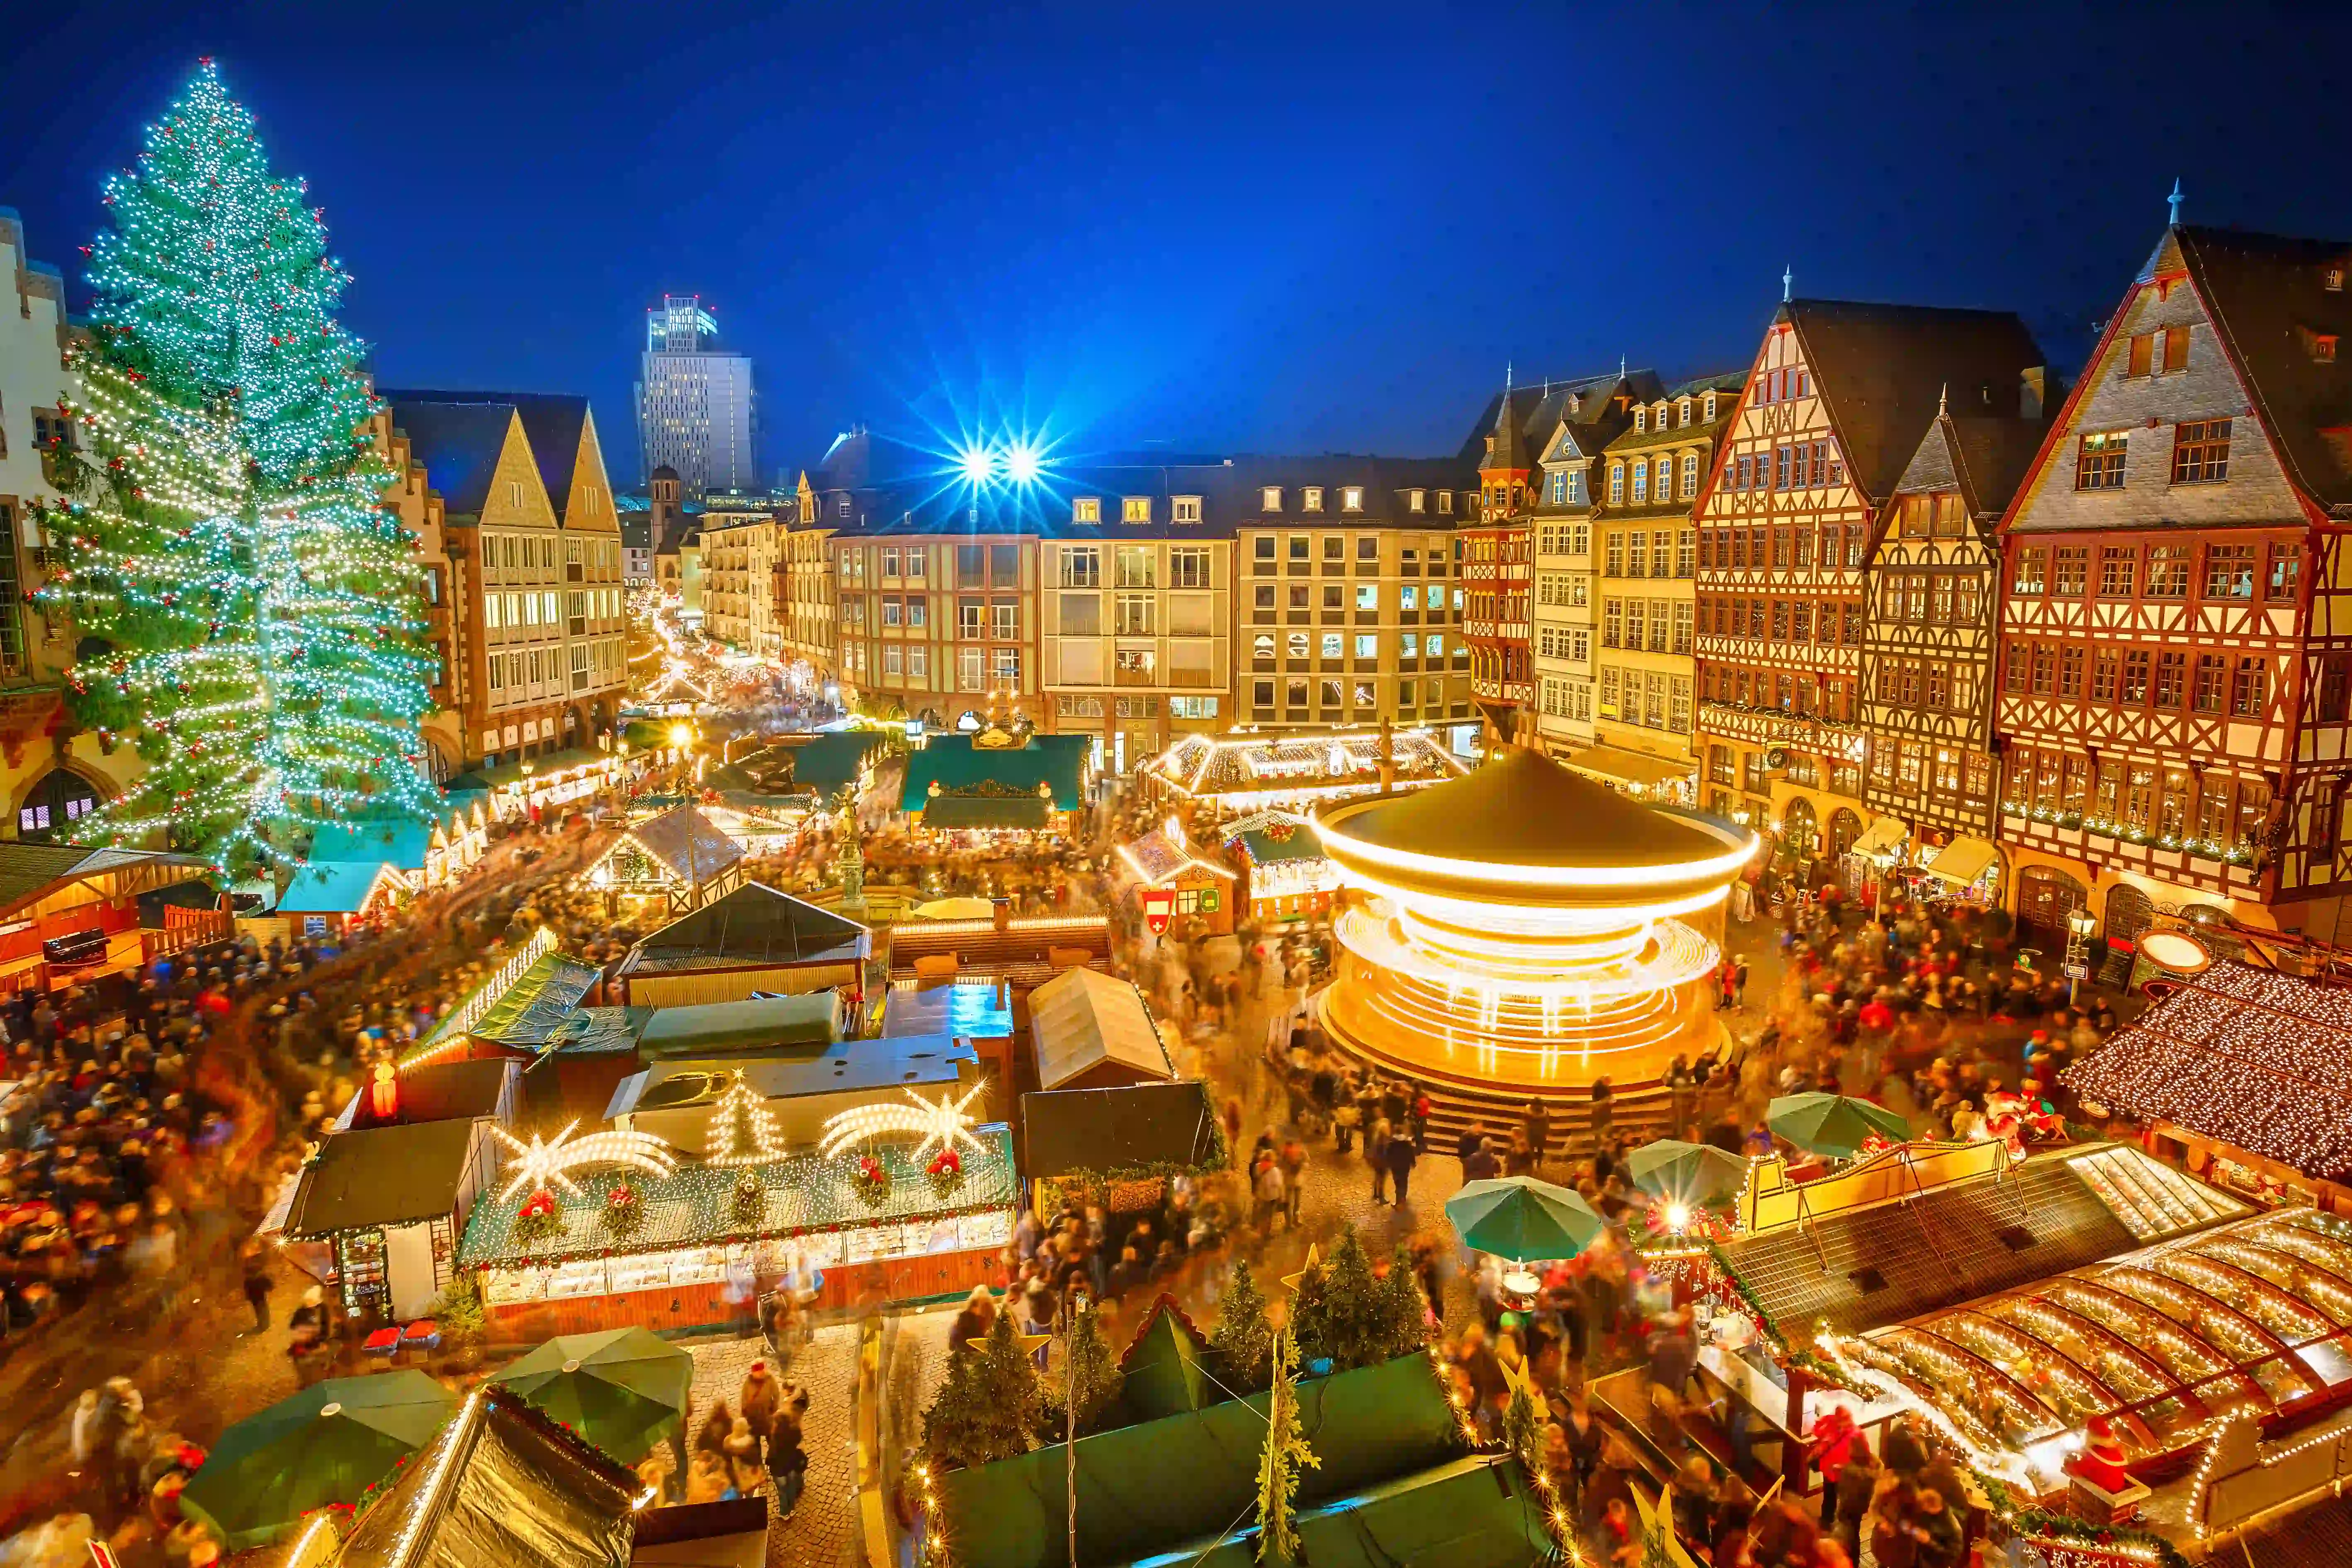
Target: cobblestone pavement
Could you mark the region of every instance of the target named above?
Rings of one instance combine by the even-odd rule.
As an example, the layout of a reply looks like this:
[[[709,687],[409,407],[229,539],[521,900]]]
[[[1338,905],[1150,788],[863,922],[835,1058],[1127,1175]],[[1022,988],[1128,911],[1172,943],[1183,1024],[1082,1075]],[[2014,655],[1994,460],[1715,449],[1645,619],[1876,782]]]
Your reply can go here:
[[[790,1514],[772,1515],[768,1557],[769,1568],[845,1568],[858,1561],[856,1519],[854,1412],[860,1324],[846,1321],[820,1327],[782,1372],[783,1378],[806,1389],[811,1402],[803,1421],[803,1445],[808,1462],[803,1493]],[[753,1361],[772,1360],[761,1338],[705,1339],[685,1344],[697,1366],[692,1395],[696,1419],[717,1399],[736,1405],[746,1372]]]

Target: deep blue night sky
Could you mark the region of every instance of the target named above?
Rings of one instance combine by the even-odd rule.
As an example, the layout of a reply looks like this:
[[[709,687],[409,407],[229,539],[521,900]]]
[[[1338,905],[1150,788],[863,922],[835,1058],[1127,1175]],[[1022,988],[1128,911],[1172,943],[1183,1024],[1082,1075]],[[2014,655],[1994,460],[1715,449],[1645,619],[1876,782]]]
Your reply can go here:
[[[635,467],[629,392],[645,308],[665,289],[700,293],[757,363],[772,465],[805,463],[850,420],[897,432],[1008,416],[1048,425],[1072,453],[1158,439],[1189,450],[1450,450],[1509,360],[1524,380],[1648,363],[1671,374],[1747,363],[1790,264],[1802,294],[2016,308],[2070,368],[2158,235],[2176,174],[2194,220],[2312,234],[2352,234],[2341,78],[2352,21],[2277,20],[2246,5],[1980,16],[1974,7],[1735,10],[1490,4],[1443,8],[814,5],[194,5],[83,2],[11,11],[9,92],[0,96],[0,201],[25,213],[35,254],[78,275],[105,172],[125,161],[203,52],[256,111],[277,166],[308,176],[354,281],[345,310],[387,384],[589,391],[617,479]]]

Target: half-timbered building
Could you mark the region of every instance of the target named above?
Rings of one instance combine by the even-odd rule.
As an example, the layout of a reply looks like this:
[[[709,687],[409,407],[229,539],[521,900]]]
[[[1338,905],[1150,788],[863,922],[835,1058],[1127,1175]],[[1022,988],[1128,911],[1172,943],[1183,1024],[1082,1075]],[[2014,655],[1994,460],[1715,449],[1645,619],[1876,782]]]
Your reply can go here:
[[[1994,632],[1999,590],[1997,524],[2049,430],[2042,389],[2027,387],[2015,418],[1960,415],[1941,407],[1878,517],[1866,558],[1862,703],[1865,744],[1864,803],[1874,815],[1897,818],[1909,829],[1909,856],[1938,894],[1982,905],[2000,900],[2004,889],[2003,866],[1993,840],[1998,761],[1991,745]]]
[[[2044,942],[2061,940],[2066,913],[2087,904],[2111,944],[2135,939],[2158,910],[2334,934],[2340,898],[2352,879],[2352,748],[2346,736],[2352,688],[2352,573],[2344,535],[2352,516],[2352,372],[2337,355],[2340,338],[2352,331],[2352,244],[2173,226],[2134,279],[2001,526],[2004,578],[1996,727],[2007,743],[1999,835],[2018,866],[2015,910]]]
[[[1479,512],[1457,531],[1464,605],[1463,634],[1471,656],[1471,695],[1491,741],[1539,746],[1538,695],[1532,637],[1536,544],[1532,516],[1544,500],[1542,458],[1569,416],[1587,425],[1607,413],[1621,429],[1634,402],[1654,398],[1663,389],[1654,372],[1618,374],[1505,390],[1489,407],[1465,452],[1475,453],[1481,483]],[[1587,449],[1596,452],[1609,437],[1601,435]]]
[[[1546,753],[1563,761],[1591,749],[1595,737],[1593,639],[1597,609],[1593,521],[1598,504],[1601,453],[1631,423],[1619,377],[1604,377],[1562,388],[1552,429],[1540,451],[1537,494],[1530,498],[1535,576],[1531,625],[1539,740]]]
[[[1785,858],[1845,855],[1863,837],[1865,816],[1861,689],[1864,632],[1864,563],[1873,529],[1948,391],[1957,411],[2014,418],[2027,375],[2042,359],[2024,324],[2008,312],[1822,300],[1783,300],[1759,346],[1739,408],[1697,507],[1701,798],[1711,808],[1771,831]]]

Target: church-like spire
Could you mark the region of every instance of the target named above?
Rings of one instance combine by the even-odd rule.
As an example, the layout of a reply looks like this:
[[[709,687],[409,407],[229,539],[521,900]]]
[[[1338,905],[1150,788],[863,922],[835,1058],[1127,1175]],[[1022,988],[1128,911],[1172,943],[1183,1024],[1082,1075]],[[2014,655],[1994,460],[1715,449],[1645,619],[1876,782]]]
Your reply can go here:
[[[2181,217],[2181,208],[2184,199],[2180,180],[2177,176],[2168,199],[2169,226],[2179,226]]]

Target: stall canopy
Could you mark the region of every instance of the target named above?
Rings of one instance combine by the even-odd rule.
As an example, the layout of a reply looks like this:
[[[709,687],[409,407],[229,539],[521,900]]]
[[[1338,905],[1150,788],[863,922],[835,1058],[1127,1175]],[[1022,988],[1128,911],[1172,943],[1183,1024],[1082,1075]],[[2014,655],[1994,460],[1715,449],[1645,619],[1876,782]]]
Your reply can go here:
[[[2164,1121],[2316,1178],[2339,1181],[2352,1175],[2352,993],[2218,959],[2201,973],[2181,982],[2088,1058],[2066,1069],[2061,1080],[2082,1097],[2145,1121]]]
[[[1109,1087],[1121,1084],[1173,1079],[1174,1070],[1144,1002],[1131,983],[1079,967],[1066,971],[1030,993],[1031,1023],[1041,1089]]]
[[[742,847],[690,805],[681,805],[628,826],[604,861],[612,865],[626,846],[633,845],[658,868],[666,879],[693,887],[711,882],[743,858]]]
[[[1577,752],[1565,759],[1567,766],[1611,784],[1625,784],[1647,790],[1694,776],[1696,763],[1688,761],[1677,762],[1607,745],[1595,745]]]
[[[1113,1088],[1037,1091],[1023,1095],[1024,1174],[1034,1180],[1083,1174],[1111,1175],[1137,1172],[1200,1171],[1223,1167],[1228,1155],[1207,1087],[1196,1079]]]
[[[339,1233],[450,1218],[474,1163],[478,1124],[470,1118],[342,1131],[327,1138],[302,1169],[284,1227],[289,1237],[316,1239]]]
[[[407,873],[422,872],[426,866],[434,825],[421,820],[379,818],[331,823],[320,827],[313,837],[309,857],[314,861],[359,863],[383,862]]]
[[[1466,770],[1431,730],[1409,729],[1308,731],[1292,735],[1187,736],[1147,767],[1179,794],[1213,800],[1223,809],[1244,811],[1284,799],[1337,799],[1379,790],[1385,759],[1391,787],[1406,791],[1462,775]]]
[[[517,1049],[536,1050],[546,1046],[555,1030],[580,1005],[603,977],[600,967],[551,950],[541,952],[521,973],[500,986],[499,975],[489,977],[421,1042],[412,1059],[420,1059],[467,1036]],[[471,1017],[469,1027],[455,1027],[456,1020]]]
[[[374,1113],[370,1084],[362,1082],[344,1109],[338,1125],[352,1128],[490,1117],[503,1123],[511,1120],[519,1100],[522,1064],[509,1056],[474,1060],[446,1060],[410,1068],[398,1073],[395,1115],[386,1120]]]
[[[1226,826],[1229,842],[1237,841],[1249,862],[1256,867],[1292,862],[1305,862],[1324,860],[1323,849],[1307,818],[1291,814],[1270,810],[1258,812]]]
[[[366,1512],[335,1560],[336,1568],[429,1568],[441,1564],[499,1564],[503,1568],[625,1568],[630,1560],[639,1482],[634,1474],[537,1412],[517,1394],[495,1392],[473,1395],[431,1446],[415,1458],[391,1490]]]
[[[1908,826],[1902,820],[1890,816],[1881,816],[1873,820],[1861,837],[1852,847],[1850,852],[1859,856],[1885,856],[1893,854],[1905,841],[1908,834]]]
[[[1964,836],[1956,837],[1920,868],[1938,879],[1964,888],[1975,884],[1997,861],[1998,854],[1993,845],[1981,838]]]
[[[849,730],[822,733],[800,744],[775,748],[790,759],[791,773],[797,789],[814,791],[820,803],[831,804],[844,789],[861,783],[870,760],[887,744],[885,733],[870,730]]]
[[[739,1071],[760,1098],[770,1100],[855,1094],[896,1098],[900,1088],[919,1089],[935,1100],[941,1087],[957,1085],[978,1062],[975,1051],[942,1037],[903,1037],[892,1038],[845,1041],[748,1057],[665,1057],[622,1080],[605,1111],[607,1119],[713,1104]]]
[[[2002,1175],[1983,1175],[1927,1191],[1903,1203],[1853,1208],[1723,1244],[1724,1264],[1777,1321],[1801,1334],[1820,1325],[1846,1332],[1879,1327],[2103,1260],[2150,1241],[2186,1233],[2243,1209],[2215,1193],[2210,1203],[2196,1200],[2197,1184],[2129,1145],[2095,1145],[2084,1150],[2034,1157]]]
[[[200,858],[184,854],[18,842],[0,843],[0,921],[60,912],[74,906],[121,900],[205,877],[212,868]]]

